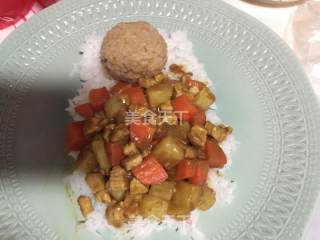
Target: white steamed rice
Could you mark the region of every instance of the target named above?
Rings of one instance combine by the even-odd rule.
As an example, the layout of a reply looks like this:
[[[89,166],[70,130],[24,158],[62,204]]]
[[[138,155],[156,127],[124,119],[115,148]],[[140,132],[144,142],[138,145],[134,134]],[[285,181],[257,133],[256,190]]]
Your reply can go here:
[[[131,239],[143,239],[155,231],[160,231],[167,228],[198,240],[204,240],[208,238],[198,229],[196,224],[199,215],[197,211],[192,212],[190,220],[182,222],[176,221],[168,217],[164,218],[160,226],[158,221],[144,219],[140,217],[132,223],[125,225],[121,232],[108,224],[105,218],[106,205],[96,202],[90,190],[85,181],[85,175],[79,171],[75,171],[64,179],[73,202],[81,195],[86,195],[90,197],[93,203],[94,211],[90,213],[84,225],[88,230],[98,233],[99,229],[108,228],[120,239],[125,235]],[[69,101],[69,107],[66,109],[74,120],[82,120],[82,117],[75,112],[74,108],[77,104],[87,102],[90,89],[104,86],[109,88],[116,83],[106,75],[100,62],[99,53],[103,37],[94,33],[86,37],[80,48],[82,55],[80,63],[73,71],[79,71],[82,82],[82,86],[78,91],[78,95]],[[186,32],[180,31],[174,32],[169,34],[161,30],[161,33],[167,42],[168,50],[168,61],[165,70],[165,72],[172,63],[181,64],[187,67],[187,71],[193,72],[195,78],[207,82],[211,88],[213,83],[208,77],[203,65],[199,63],[193,52],[192,42],[188,40]],[[214,189],[216,193],[216,204],[230,204],[233,198],[233,192],[235,187],[235,183],[226,179],[214,169],[210,169],[207,184]],[[236,149],[236,143],[234,135],[230,135],[221,145],[227,157],[228,161],[227,168],[231,163],[231,153]],[[206,118],[215,123],[222,122],[214,111],[209,111]],[[73,152],[69,154],[75,159],[79,153]]]

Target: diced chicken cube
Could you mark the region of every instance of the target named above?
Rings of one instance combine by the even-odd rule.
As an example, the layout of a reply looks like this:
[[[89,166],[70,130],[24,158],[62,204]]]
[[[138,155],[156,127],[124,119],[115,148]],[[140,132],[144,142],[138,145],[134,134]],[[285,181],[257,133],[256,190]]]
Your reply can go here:
[[[160,115],[159,114],[156,118],[156,122],[158,125],[162,125],[162,124],[166,123],[170,125],[177,125],[178,123],[178,118],[176,114],[172,113],[165,112],[164,114]]]
[[[100,191],[96,193],[95,192],[95,197],[97,201],[98,202],[104,203],[106,204],[110,204],[111,202],[111,198],[108,192],[105,189]]]
[[[103,128],[109,124],[109,119],[104,117],[105,118],[101,118],[101,120],[99,124],[102,128]]]
[[[123,164],[126,170],[129,171],[133,168],[139,165],[140,165],[143,160],[142,155],[138,153],[139,154],[132,155],[126,158],[123,162]]]
[[[124,223],[126,219],[124,214],[125,212],[123,204],[123,202],[121,202],[114,205],[110,205],[107,209],[106,212],[106,216],[108,223],[118,228],[122,226]]]
[[[176,98],[177,97],[183,94],[184,92],[184,88],[185,88],[183,84],[180,82],[178,82],[174,84],[173,87],[173,91],[174,89],[173,94]]]
[[[213,137],[219,142],[223,142],[227,137],[227,136],[231,134],[233,130],[231,127],[224,126],[223,124],[216,125],[210,122],[206,122],[205,127],[207,130],[209,135]]]
[[[194,100],[194,104],[202,110],[205,111],[207,111],[210,105],[214,103],[215,99],[215,97],[213,93],[212,93],[208,87],[204,87],[195,97]]]
[[[82,213],[82,215],[86,218],[89,214],[89,213],[93,211],[93,209],[90,198],[86,196],[80,195],[82,196],[79,196],[78,200],[77,200],[80,207],[80,209]]]
[[[118,124],[120,125],[116,126],[112,133],[110,137],[111,142],[127,141],[129,139],[130,135],[130,134],[129,130],[127,126],[123,124]]]
[[[185,148],[184,147],[185,153],[185,158],[193,159],[197,157],[197,151],[194,147],[188,146]]]
[[[111,166],[106,153],[104,141],[102,138],[96,138],[96,139],[92,141],[91,146],[97,160],[102,171],[106,174],[108,174]]]
[[[124,109],[120,109],[122,110],[119,110],[115,117],[116,123],[118,124],[122,124],[126,123],[127,119],[127,115],[128,115],[127,111]]]
[[[165,75],[162,73],[161,73],[157,75],[153,78],[145,79],[140,79],[139,81],[139,85],[144,88],[149,88],[161,82],[165,79]]]
[[[143,158],[144,158],[150,154],[151,152],[151,150],[147,149],[146,149],[141,152],[143,153],[141,153]]]
[[[139,206],[143,196],[142,194],[127,194],[127,195],[124,201],[125,215],[125,217],[129,219],[133,219],[139,215]]]
[[[82,150],[78,156],[76,161],[75,162],[75,168],[81,171],[81,172],[88,173],[93,171],[98,167],[98,163],[95,156],[90,147],[86,147],[86,148]]]
[[[109,190],[113,192],[119,192],[128,190],[128,178],[127,173],[124,169],[119,166],[114,166],[110,174],[109,185]]]
[[[154,77],[157,82],[159,83],[164,80],[166,79],[166,75],[164,73],[160,73],[156,75],[154,76],[156,77]]]
[[[171,73],[172,73],[179,78],[180,78],[186,74],[186,72],[184,70],[182,65],[175,64],[171,64],[169,67]]]
[[[134,116],[138,118],[142,118],[143,117],[148,113],[150,112],[150,109],[146,108],[148,107],[142,106],[130,105],[129,107],[129,111],[134,113]]]
[[[207,130],[204,128],[197,125],[194,125],[191,129],[188,135],[188,137],[191,143],[196,146],[203,147],[204,147],[207,139]]]
[[[86,177],[86,181],[91,190],[94,194],[100,191],[104,190],[105,183],[104,180],[104,176],[100,173],[88,173]]]
[[[100,124],[102,119],[97,117],[92,117],[87,119],[86,119],[84,124],[83,131],[85,136],[90,136],[102,130],[103,126]]]
[[[139,153],[139,151],[136,146],[133,142],[131,142],[127,144],[124,147],[124,153],[127,157],[128,156],[134,155]]]
[[[109,189],[108,191],[114,200],[111,201],[117,200],[115,201],[122,201],[124,199],[126,192],[126,190],[120,191],[111,191],[109,187],[108,189]]]
[[[160,107],[161,111],[168,112],[169,112],[173,111],[173,107],[171,103],[171,101],[168,101],[160,105]]]
[[[105,141],[110,142],[110,137],[112,132],[116,125],[114,124],[109,124],[105,126],[104,129],[103,137]]]

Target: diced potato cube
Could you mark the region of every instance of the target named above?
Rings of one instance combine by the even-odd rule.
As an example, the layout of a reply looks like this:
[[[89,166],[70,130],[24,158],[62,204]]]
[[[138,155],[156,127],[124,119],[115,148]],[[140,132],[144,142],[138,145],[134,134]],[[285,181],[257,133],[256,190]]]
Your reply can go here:
[[[172,168],[178,164],[180,160],[184,159],[184,151],[179,145],[177,141],[179,141],[177,139],[171,136],[166,136],[168,137],[163,138],[156,146],[152,152],[155,156],[166,169],[168,169]]]
[[[102,138],[98,138],[94,140],[93,140],[91,144],[92,148],[93,151],[101,169],[101,170],[107,174],[108,174],[111,166],[110,164],[105,150],[104,141]]]
[[[124,150],[123,150],[125,155],[128,156],[134,155],[139,153],[139,151],[136,146],[133,142],[131,142],[129,143],[124,146]]]
[[[207,139],[207,130],[201,126],[195,125],[191,128],[191,130],[188,135],[188,137],[191,143],[196,146],[204,147],[205,144]]]
[[[188,90],[193,94],[197,94],[199,91],[198,87],[194,86],[193,86]]]
[[[150,189],[149,194],[150,195],[160,198],[167,201],[170,201],[172,197],[175,190],[175,186],[174,182],[164,181],[166,182],[164,182],[160,184],[152,185]]]
[[[124,202],[124,206],[125,208],[129,207],[132,203],[136,202],[140,203],[138,202],[141,202],[142,198],[143,198],[144,194],[133,194],[129,193],[131,194],[127,194],[125,199]]]
[[[173,111],[173,107],[171,103],[171,101],[167,101],[167,102],[161,104],[160,107],[161,111],[163,111],[168,112]]]
[[[93,211],[93,209],[90,198],[86,196],[80,195],[82,196],[79,196],[77,200],[80,207],[80,209],[82,213],[82,215],[86,218],[89,214],[89,213]]]
[[[171,84],[164,83],[160,83],[160,84],[155,85],[147,89],[147,94],[149,102],[151,107],[156,107],[163,103],[167,102],[171,97],[173,92],[173,88]]]
[[[142,200],[140,206],[140,214],[145,218],[153,218],[158,220],[162,220],[166,214],[168,209],[168,202],[160,198],[149,195],[145,195]]]
[[[105,104],[104,109],[105,112],[107,117],[110,118],[114,118],[121,109],[125,108],[126,105],[121,101],[123,100],[119,98],[119,96],[115,95],[117,96],[113,96],[108,99]]]
[[[171,215],[184,214],[189,214],[192,210],[196,208],[197,205],[202,191],[200,186],[197,186],[187,182],[177,182],[175,186],[176,190],[171,201],[170,211],[169,211]]]
[[[139,165],[140,165],[143,160],[142,155],[138,153],[138,154],[133,155],[126,158],[123,162],[123,164],[126,170],[129,171],[133,168]]]
[[[193,101],[196,95],[193,93],[187,90],[188,91],[184,91],[183,94],[183,95],[187,96],[190,101]]]
[[[189,219],[190,219],[190,215],[191,215],[190,213],[186,214],[177,214],[175,215],[169,214],[170,208],[171,205],[169,203],[168,214],[172,216],[171,217],[178,221],[185,221]]]
[[[191,210],[188,208],[183,208],[185,207],[178,205],[180,204],[176,204],[171,201],[172,202],[169,202],[168,210],[167,214],[174,218],[178,220],[183,219],[181,220],[186,219],[191,216],[190,215]]]
[[[207,186],[204,186],[202,190],[202,193],[198,202],[197,207],[199,209],[203,211],[205,211],[212,207],[215,203],[216,200],[215,195],[215,191]]]
[[[215,97],[213,93],[212,93],[208,87],[204,87],[195,97],[194,100],[194,104],[202,110],[205,111],[207,111],[210,105],[214,103],[215,99]]]
[[[143,194],[148,192],[148,187],[141,183],[138,179],[134,178],[133,178],[130,183],[130,193],[133,194]]]
[[[78,156],[77,160],[75,162],[75,168],[79,170],[84,173],[88,173],[93,171],[98,167],[98,163],[94,154],[90,148],[91,147],[88,147],[83,150],[82,150]]]
[[[129,130],[127,126],[123,124],[118,124],[120,125],[116,126],[112,133],[110,137],[111,142],[127,141],[129,139],[130,135],[130,134]]]
[[[177,115],[172,113],[173,114],[170,114],[166,115],[165,119],[163,120],[167,123],[173,125],[177,125],[178,123],[178,119]]]
[[[107,204],[110,204],[111,202],[111,198],[109,194],[106,190],[101,190],[103,191],[100,191],[96,193],[95,192],[95,197],[98,203],[99,202]]]
[[[109,184],[109,190],[112,192],[120,192],[128,190],[128,178],[127,173],[124,169],[119,166],[115,166],[110,173]]]

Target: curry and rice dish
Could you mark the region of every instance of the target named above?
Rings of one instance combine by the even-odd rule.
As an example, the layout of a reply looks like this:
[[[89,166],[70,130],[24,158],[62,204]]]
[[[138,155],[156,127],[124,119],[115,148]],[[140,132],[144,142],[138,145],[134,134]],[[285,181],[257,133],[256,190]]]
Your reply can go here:
[[[105,218],[108,224],[118,228],[134,222],[137,218],[150,219],[161,221],[169,217],[177,221],[188,220],[193,210],[206,211],[214,206],[216,199],[215,189],[208,185],[208,172],[223,168],[227,163],[227,157],[220,145],[232,134],[232,128],[221,123],[217,124],[207,120],[206,113],[215,101],[215,96],[204,81],[195,78],[193,72],[188,71],[188,66],[178,63],[171,62],[165,70],[167,59],[167,45],[160,33],[149,24],[144,22],[120,23],[107,33],[102,43],[100,53],[101,65],[108,75],[118,81],[111,88],[105,86],[89,89],[86,96],[87,102],[77,103],[74,107],[75,114],[83,120],[71,122],[67,127],[66,142],[68,151],[78,153],[73,168],[85,175],[85,181],[91,192],[90,196],[82,194],[76,198],[84,219],[94,211],[94,202],[105,205]]]

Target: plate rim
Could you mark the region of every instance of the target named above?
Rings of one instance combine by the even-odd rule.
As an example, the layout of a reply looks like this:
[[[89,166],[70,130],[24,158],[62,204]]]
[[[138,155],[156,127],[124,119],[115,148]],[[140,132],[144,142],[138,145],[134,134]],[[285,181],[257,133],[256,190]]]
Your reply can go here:
[[[291,73],[290,80],[296,79],[295,84],[300,88],[303,94],[301,96],[304,100],[303,102],[308,111],[312,112],[313,116],[307,116],[314,128],[320,129],[320,124],[314,119],[320,119],[319,103],[301,66],[292,52],[286,44],[274,33],[263,25],[262,29],[264,29],[266,36],[274,41],[279,47],[286,57],[279,57],[279,60],[283,65],[287,73]],[[28,22],[20,27],[7,38],[0,46],[0,52],[4,54],[0,54],[0,69],[6,62],[6,61],[24,41],[29,39],[25,39],[21,36],[28,35],[28,32],[37,31],[39,29],[44,27],[51,19],[55,19],[55,13],[62,10],[66,12],[64,9],[68,9],[70,13],[74,9],[79,9],[79,1],[75,0],[70,0],[61,2],[45,10],[31,18]],[[254,27],[250,30],[257,35],[261,35],[261,30],[259,30],[262,24],[255,19],[241,12],[228,4],[218,1],[204,0],[200,2],[205,6],[206,5],[209,9],[213,7],[224,7],[233,18],[243,18],[243,24]],[[302,226],[306,224],[306,218],[310,215],[312,208],[303,212],[303,217],[296,222],[297,228],[302,228]],[[320,146],[319,134],[311,134],[314,136],[315,146]],[[312,195],[307,200],[309,204],[314,204],[317,196],[317,194]],[[314,179],[313,185],[315,190],[319,191],[319,180]],[[314,173],[320,173],[320,168],[319,164],[314,163]],[[285,62],[288,57],[291,59],[292,66],[288,66]],[[187,0],[186,3],[193,4],[198,1]],[[83,6],[88,5],[88,2],[82,0],[81,3]],[[291,237],[295,233],[300,231],[291,232]],[[314,151],[319,155],[319,149]]]

